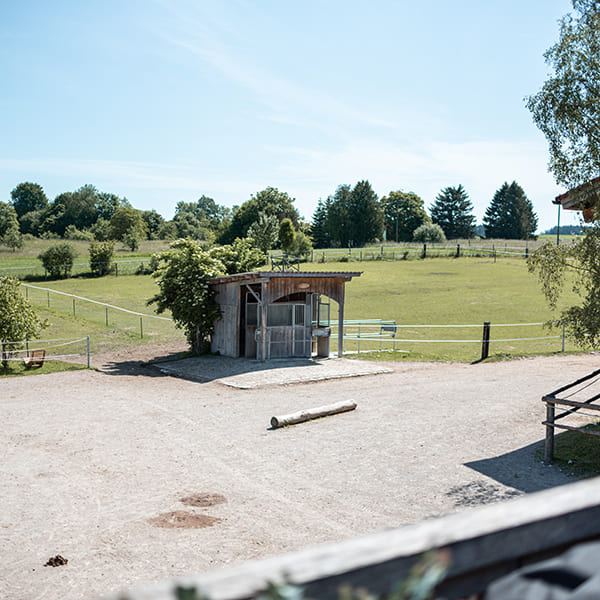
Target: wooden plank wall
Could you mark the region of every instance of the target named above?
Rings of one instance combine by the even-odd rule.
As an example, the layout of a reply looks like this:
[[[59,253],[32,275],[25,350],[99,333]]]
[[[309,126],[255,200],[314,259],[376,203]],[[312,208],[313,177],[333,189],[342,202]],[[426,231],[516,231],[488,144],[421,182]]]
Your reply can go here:
[[[600,479],[596,478],[528,495],[512,500],[467,510],[441,518],[428,520],[397,529],[276,557],[253,561],[211,573],[163,582],[106,599],[108,600],[175,600],[175,587],[194,588],[205,591],[212,600],[242,600],[254,597],[270,582],[290,581],[304,587],[306,597],[322,600],[336,599],[338,585],[345,584],[366,588],[375,593],[387,593],[404,577],[425,552],[437,549],[448,549],[451,554],[451,568],[439,591],[445,598],[455,599],[482,592],[491,581],[524,565],[554,556],[580,542],[600,538]]]

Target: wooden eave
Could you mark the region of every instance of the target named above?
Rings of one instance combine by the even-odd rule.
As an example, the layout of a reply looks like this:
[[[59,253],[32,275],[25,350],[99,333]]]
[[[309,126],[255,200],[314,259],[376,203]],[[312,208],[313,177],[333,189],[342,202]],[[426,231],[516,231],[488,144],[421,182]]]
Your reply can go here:
[[[350,281],[352,278],[361,276],[363,272],[334,272],[320,271],[314,272],[304,271],[255,271],[222,276],[210,279],[207,283],[214,285],[225,284],[235,282],[258,283],[275,279],[332,279],[344,281]]]
[[[597,177],[556,197],[552,204],[560,205],[563,208],[569,210],[584,210],[596,205],[600,197],[600,177]]]

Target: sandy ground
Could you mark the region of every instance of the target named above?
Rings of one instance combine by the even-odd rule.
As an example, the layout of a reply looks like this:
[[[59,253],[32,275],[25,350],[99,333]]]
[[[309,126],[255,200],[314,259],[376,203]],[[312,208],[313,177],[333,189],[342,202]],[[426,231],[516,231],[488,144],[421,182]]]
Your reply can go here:
[[[95,361],[102,369],[1,380],[0,479],[0,597],[10,599],[83,599],[165,578],[211,570],[224,565],[360,535],[570,482],[571,477],[535,459],[534,451],[544,436],[542,395],[597,368],[600,357],[592,355],[539,358],[490,364],[353,363],[332,361],[320,368],[319,375],[349,370],[342,378],[291,384],[308,365],[278,365],[268,373],[248,364],[237,373],[230,363],[160,363],[160,369],[139,368],[139,356],[127,354]],[[269,429],[271,416],[351,398],[359,404],[355,411],[278,430]],[[374,371],[394,371],[358,377],[346,376],[369,366]],[[61,567],[43,566],[58,554],[69,561]],[[239,376],[250,385],[234,387],[225,381]],[[158,356],[175,349],[157,349]]]

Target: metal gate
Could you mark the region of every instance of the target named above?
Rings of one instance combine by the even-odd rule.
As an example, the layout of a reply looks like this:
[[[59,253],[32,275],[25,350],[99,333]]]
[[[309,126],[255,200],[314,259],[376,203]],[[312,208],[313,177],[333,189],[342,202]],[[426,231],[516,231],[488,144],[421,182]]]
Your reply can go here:
[[[312,349],[310,304],[284,303],[275,303],[269,305],[267,309],[267,359],[294,357],[303,357],[310,358]]]

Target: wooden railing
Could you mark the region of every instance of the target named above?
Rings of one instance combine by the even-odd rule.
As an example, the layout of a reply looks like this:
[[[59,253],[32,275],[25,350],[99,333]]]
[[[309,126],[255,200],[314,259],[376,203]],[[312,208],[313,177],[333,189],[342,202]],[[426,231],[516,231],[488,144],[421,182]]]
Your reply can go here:
[[[600,480],[593,479],[575,483],[431,520],[338,543],[246,563],[211,573],[167,581],[110,597],[106,600],[175,600],[177,588],[194,589],[213,600],[242,600],[256,597],[270,583],[287,582],[302,586],[306,598],[325,600],[336,598],[339,586],[343,584],[366,588],[374,594],[386,594],[404,577],[426,552],[441,549],[449,550],[451,562],[448,573],[438,588],[439,594],[450,600],[482,593],[490,582],[524,565],[557,555],[577,543],[600,538]]]

